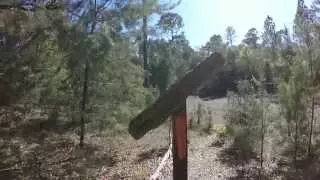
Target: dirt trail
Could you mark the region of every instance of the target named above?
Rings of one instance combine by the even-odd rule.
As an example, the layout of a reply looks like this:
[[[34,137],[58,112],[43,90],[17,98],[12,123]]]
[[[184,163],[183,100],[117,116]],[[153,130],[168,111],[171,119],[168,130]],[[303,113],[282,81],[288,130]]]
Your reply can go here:
[[[121,144],[121,150],[119,152],[118,157],[124,158],[113,167],[108,174],[108,176],[126,179],[147,179],[155,170],[160,162],[162,157],[167,150],[169,141],[168,138],[168,132],[169,128],[167,123],[157,129],[153,130],[147,134],[141,139],[137,141],[133,140],[124,139],[125,143]],[[189,179],[199,179],[203,180],[222,179],[232,179],[232,177],[236,176],[236,171],[232,168],[222,162],[219,156],[228,146],[223,144],[219,147],[213,147],[212,143],[218,140],[217,139],[216,135],[200,135],[199,131],[193,131],[189,130],[189,136],[190,140],[188,156],[188,169]],[[195,119],[197,115],[195,112],[200,103],[204,110],[202,113],[202,120],[201,124],[205,125],[210,119],[214,125],[220,125],[224,124],[223,116],[224,116],[227,100],[225,99],[220,99],[212,101],[203,101],[194,97],[192,97],[187,100],[188,106],[188,115]],[[169,159],[169,162],[162,172],[162,176],[161,179],[172,179],[172,159]]]
[[[232,176],[236,173],[231,169],[225,165],[220,162],[218,157],[220,153],[224,147],[211,147],[212,143],[218,138],[213,135],[209,135],[211,136],[195,137],[193,141],[192,139],[189,148],[189,157],[188,161],[189,179],[199,179],[203,180],[216,179],[226,179]]]

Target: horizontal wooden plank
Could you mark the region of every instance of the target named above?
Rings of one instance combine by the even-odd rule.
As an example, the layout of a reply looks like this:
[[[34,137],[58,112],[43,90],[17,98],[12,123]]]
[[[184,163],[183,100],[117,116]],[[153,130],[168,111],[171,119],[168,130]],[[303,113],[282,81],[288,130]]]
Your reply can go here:
[[[216,73],[222,70],[222,66],[224,65],[224,61],[221,55],[217,53],[215,53],[203,61],[197,66],[189,73],[183,77],[180,81],[173,85],[171,87],[169,90],[156,100],[154,104],[153,104],[142,112],[131,121],[128,128],[129,132],[135,139],[139,139],[145,135],[149,130],[156,128],[162,124],[172,113],[180,110],[181,109],[185,109],[187,96],[189,95],[199,88],[206,80],[214,77]]]

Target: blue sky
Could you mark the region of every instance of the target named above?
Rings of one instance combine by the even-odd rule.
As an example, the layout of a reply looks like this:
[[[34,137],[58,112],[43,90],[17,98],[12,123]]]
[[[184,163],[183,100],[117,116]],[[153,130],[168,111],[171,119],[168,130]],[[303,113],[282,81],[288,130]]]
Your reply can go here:
[[[263,24],[267,15],[270,15],[276,22],[277,29],[283,28],[285,24],[289,28],[291,28],[295,13],[297,4],[297,0],[182,0],[182,2],[174,11],[178,13],[183,17],[185,26],[184,29],[187,39],[189,40],[192,47],[199,47],[207,42],[213,34],[219,34],[225,37],[225,30],[228,25],[233,26],[236,31],[236,43],[241,42],[246,32],[253,27],[257,28],[260,33],[263,29]],[[307,5],[311,4],[312,0],[305,0]]]

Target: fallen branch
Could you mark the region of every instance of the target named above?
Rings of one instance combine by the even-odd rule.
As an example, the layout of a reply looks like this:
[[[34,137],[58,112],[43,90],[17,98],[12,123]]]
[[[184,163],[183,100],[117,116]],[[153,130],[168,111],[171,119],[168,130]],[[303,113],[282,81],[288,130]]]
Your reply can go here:
[[[167,161],[172,153],[172,144],[171,142],[167,152],[165,154],[161,161],[161,162],[155,172],[150,178],[150,180],[157,180],[159,177],[161,173],[161,171],[164,167],[166,165]]]

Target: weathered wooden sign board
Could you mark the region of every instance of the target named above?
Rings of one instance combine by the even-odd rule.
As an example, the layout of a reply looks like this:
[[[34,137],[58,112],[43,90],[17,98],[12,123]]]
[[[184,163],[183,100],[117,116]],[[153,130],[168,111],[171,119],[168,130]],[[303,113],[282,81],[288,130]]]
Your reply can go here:
[[[156,100],[155,103],[143,111],[129,123],[129,132],[135,139],[139,139],[145,135],[149,131],[158,127],[170,116],[172,116],[173,120],[173,179],[177,179],[182,180],[187,179],[187,131],[186,108],[186,98],[200,87],[207,79],[214,78],[217,73],[222,70],[222,66],[224,65],[224,61],[221,55],[217,53],[215,53],[203,61],[192,71],[175,84],[163,95]]]

